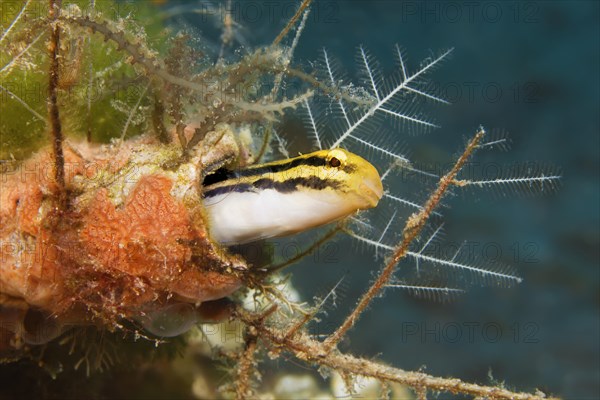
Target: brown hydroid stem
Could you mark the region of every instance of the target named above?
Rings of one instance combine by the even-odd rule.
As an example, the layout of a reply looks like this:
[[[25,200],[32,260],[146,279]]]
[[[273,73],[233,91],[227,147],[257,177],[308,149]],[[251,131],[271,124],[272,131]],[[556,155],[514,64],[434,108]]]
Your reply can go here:
[[[441,200],[446,192],[449,186],[453,184],[458,173],[476,149],[484,135],[484,131],[481,127],[470,141],[462,154],[448,173],[441,178],[436,189],[430,196],[422,210],[418,213],[413,214],[408,220],[403,231],[403,240],[394,252],[393,256],[382,271],[376,280],[368,290],[362,297],[356,307],[337,330],[325,340],[324,345],[326,352],[330,352],[333,347],[341,340],[346,333],[355,323],[366,308],[377,294],[383,289],[390,279],[398,262],[405,257],[408,250],[413,241],[419,236],[430,216]]]
[[[285,349],[295,355],[298,359],[328,367],[338,371],[358,376],[372,377],[383,383],[388,382],[396,382],[416,389],[423,388],[434,391],[466,394],[491,399],[546,400],[554,399],[551,397],[547,397],[542,393],[533,394],[520,392],[514,392],[502,387],[486,386],[469,383],[453,378],[441,378],[419,372],[413,372],[387,366],[377,362],[335,352],[325,353],[324,348],[324,343],[313,339],[303,332],[299,332],[294,336],[287,335],[286,331],[266,326],[264,315],[259,315],[245,311],[240,306],[235,314],[248,325],[254,327],[262,340],[270,342],[275,348],[279,347]]]
[[[283,29],[272,43],[274,46],[279,44],[300,17],[304,11],[310,4],[313,0],[304,0],[292,18],[288,22],[284,29]]]
[[[238,366],[236,384],[236,398],[241,400],[251,397],[252,392],[251,383],[251,376],[254,371],[254,358],[257,346],[257,341],[256,328],[249,326],[246,333],[245,347],[238,362]]]
[[[49,51],[50,59],[49,82],[49,97],[48,102],[50,123],[52,132],[53,142],[54,164],[54,175],[56,183],[58,187],[58,194],[57,198],[61,207],[66,206],[65,176],[64,167],[64,155],[62,146],[63,140],[58,103],[59,62],[60,34],[60,27],[57,21],[60,15],[61,0],[49,0],[49,15],[51,23],[50,26],[50,36]]]

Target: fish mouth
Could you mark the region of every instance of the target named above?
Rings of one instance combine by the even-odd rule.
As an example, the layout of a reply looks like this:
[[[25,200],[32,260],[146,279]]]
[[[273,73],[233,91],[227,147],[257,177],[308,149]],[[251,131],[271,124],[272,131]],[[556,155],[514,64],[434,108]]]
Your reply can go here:
[[[367,200],[368,205],[369,206],[365,208],[371,208],[376,207],[378,203],[384,194],[384,190],[379,174],[375,171],[374,175],[367,177],[362,181],[359,188],[362,196]]]

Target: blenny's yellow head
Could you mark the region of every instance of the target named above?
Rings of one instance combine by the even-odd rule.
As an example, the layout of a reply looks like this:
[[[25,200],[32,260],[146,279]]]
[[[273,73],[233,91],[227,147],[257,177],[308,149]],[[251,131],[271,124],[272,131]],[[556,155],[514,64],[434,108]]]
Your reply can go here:
[[[330,150],[322,150],[286,160],[251,166],[241,170],[232,171],[221,169],[205,177],[203,184],[203,199],[210,221],[210,231],[214,240],[226,244],[238,244],[266,238],[289,235],[345,217],[359,210],[375,207],[384,193],[380,177],[374,166],[361,157],[343,149],[337,148]]]
[[[331,189],[334,185],[340,193],[344,191],[346,205],[355,209],[355,210],[376,207],[383,194],[383,188],[379,174],[375,167],[363,158],[346,150],[339,148],[329,150],[323,150],[312,153],[306,156],[321,158],[325,161],[323,166],[312,170],[308,169],[306,171],[307,175],[314,174],[323,174],[325,179],[329,180],[331,184]]]

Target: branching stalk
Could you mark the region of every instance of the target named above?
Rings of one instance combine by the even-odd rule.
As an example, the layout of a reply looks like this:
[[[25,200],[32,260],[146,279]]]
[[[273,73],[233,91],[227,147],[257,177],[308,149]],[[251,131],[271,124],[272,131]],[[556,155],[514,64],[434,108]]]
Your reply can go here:
[[[403,240],[395,251],[393,256],[382,271],[377,279],[362,297],[356,307],[337,330],[324,341],[324,348],[328,354],[343,337],[346,333],[356,322],[362,313],[371,302],[377,295],[388,283],[393,273],[398,262],[407,255],[411,244],[420,234],[429,218],[439,204],[447,190],[454,182],[456,176],[477,147],[484,135],[484,130],[480,129],[471,140],[463,153],[449,172],[441,178],[436,189],[431,195],[423,208],[420,212],[414,214],[409,218],[403,231]]]
[[[520,392],[514,392],[501,387],[487,386],[464,382],[458,379],[436,377],[424,373],[407,371],[397,368],[389,367],[380,363],[336,352],[327,352],[325,343],[314,340],[305,333],[301,332],[293,336],[287,335],[287,330],[281,330],[267,326],[263,315],[256,315],[239,308],[235,314],[245,323],[255,328],[261,339],[269,341],[272,345],[286,349],[299,359],[308,362],[331,368],[337,371],[344,372],[349,374],[375,378],[381,382],[395,382],[415,388],[426,388],[431,391],[448,392],[455,394],[459,393],[489,399],[550,400],[542,393],[531,394]]]
[[[256,329],[250,326],[246,334],[245,347],[238,362],[236,385],[236,398],[240,400],[248,398],[252,393],[251,382],[251,378],[255,368],[254,364],[255,360],[255,354],[257,346],[257,342]]]
[[[65,174],[64,169],[64,157],[62,145],[63,137],[61,126],[58,102],[58,95],[59,73],[60,68],[59,61],[60,37],[60,27],[57,21],[60,16],[61,0],[50,0],[49,17],[54,22],[50,24],[50,36],[49,51],[50,59],[49,82],[49,98],[48,102],[50,123],[53,137],[54,167],[54,175],[58,190],[57,200],[62,209],[66,206]]]
[[[304,11],[310,4],[313,0],[304,0],[294,15],[289,21],[285,27],[279,34],[273,42],[272,45],[276,46],[280,43],[282,39],[286,36],[289,31],[300,17]]]

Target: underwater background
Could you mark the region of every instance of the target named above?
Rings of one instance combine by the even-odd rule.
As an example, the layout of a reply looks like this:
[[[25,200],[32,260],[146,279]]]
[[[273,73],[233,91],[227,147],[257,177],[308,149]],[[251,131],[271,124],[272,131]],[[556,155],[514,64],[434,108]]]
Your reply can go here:
[[[421,369],[430,374],[492,384],[504,381],[508,387],[529,391],[537,389],[566,398],[600,398],[600,77],[600,7],[597,1],[365,1],[338,1],[316,0],[294,56],[296,63],[310,70],[312,62],[320,58],[323,47],[338,60],[350,81],[358,82],[356,48],[362,44],[380,61],[385,77],[397,69],[394,44],[404,47],[409,69],[415,70],[423,59],[453,46],[453,55],[430,76],[436,93],[453,103],[421,110],[442,127],[418,136],[399,131],[391,138],[405,143],[411,159],[436,163],[439,168],[447,167],[479,125],[508,132],[513,141],[510,152],[489,152],[478,156],[483,168],[491,174],[515,162],[531,162],[557,167],[564,177],[559,192],[531,196],[507,191],[494,193],[483,190],[459,194],[448,201],[449,209],[444,209],[445,238],[439,251],[449,251],[464,242],[480,259],[512,265],[524,283],[510,288],[472,286],[465,295],[450,303],[431,302],[391,289],[374,302],[339,348],[343,351],[379,360],[407,370]],[[384,261],[348,237],[338,237],[326,257],[311,256],[287,270],[293,274],[292,283],[306,301],[328,292],[342,277],[334,307],[327,308],[327,315],[311,327],[312,333],[330,333],[350,311]],[[252,48],[272,42],[296,8],[298,1],[232,1],[231,5],[243,45]],[[209,18],[184,11],[166,19],[175,28],[188,24],[205,40],[203,46],[219,50],[220,28]],[[284,120],[283,129],[292,154],[311,150],[300,119]],[[178,7],[194,7],[201,2],[156,1],[166,13]],[[264,375],[281,373],[282,364],[260,365]],[[299,374],[312,371],[292,363],[285,364],[285,369]],[[140,397],[157,397],[150,381],[145,391],[137,392]],[[9,385],[8,374],[0,380]]]
[[[520,196],[509,191],[493,196],[483,190],[469,196],[459,195],[450,202],[451,210],[444,210],[446,241],[456,244],[466,240],[480,256],[512,265],[525,282],[513,288],[471,288],[460,300],[447,304],[428,302],[391,289],[369,309],[340,348],[358,355],[376,358],[405,369],[423,369],[430,374],[455,377],[476,382],[500,382],[524,390],[538,389],[567,398],[598,398],[600,394],[600,278],[599,274],[600,224],[599,210],[600,128],[600,3],[593,1],[464,2],[460,1],[317,1],[295,53],[295,61],[303,63],[318,59],[324,46],[340,63],[351,79],[356,77],[356,48],[362,44],[380,61],[386,77],[397,65],[393,53],[396,42],[402,46],[408,56],[408,65],[416,68],[420,59],[454,46],[453,56],[431,75],[441,94],[453,104],[424,111],[443,127],[408,142],[411,159],[440,159],[447,163],[479,125],[505,130],[513,140],[511,152],[486,154],[481,161],[494,167],[517,162],[536,162],[553,165],[563,170],[562,188],[556,193],[534,196]],[[345,317],[381,265],[369,248],[361,252],[350,238],[337,239],[338,253],[326,262],[317,263],[307,260],[290,268],[294,285],[306,300],[327,291],[344,275],[336,306],[316,329],[327,334]],[[250,34],[249,42],[261,43],[279,31],[284,22],[270,23],[266,3],[254,3],[264,13],[255,21],[249,7],[243,24]],[[293,150],[306,151],[306,143]],[[400,133],[398,140],[412,140]]]

